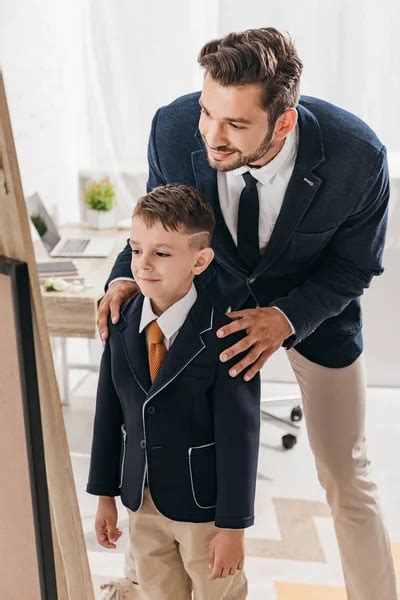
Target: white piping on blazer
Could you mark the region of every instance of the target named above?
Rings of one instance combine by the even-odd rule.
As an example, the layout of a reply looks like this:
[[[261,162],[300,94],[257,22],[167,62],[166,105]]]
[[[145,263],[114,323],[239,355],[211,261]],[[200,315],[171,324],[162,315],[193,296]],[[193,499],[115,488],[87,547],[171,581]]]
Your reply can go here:
[[[217,505],[203,506],[198,503],[195,493],[191,463],[191,458],[192,450],[197,449],[208,447],[215,445],[215,442],[214,442],[207,444],[188,448],[188,454],[189,466],[191,485],[193,498],[197,506],[202,509],[208,509],[217,507],[215,506]]]
[[[148,471],[147,456],[147,443],[144,412],[147,404],[154,396],[160,392],[179,375],[186,366],[192,362],[205,347],[203,340],[202,341],[203,346],[180,370],[159,389],[154,393],[150,395],[143,405],[142,410],[142,415],[144,436],[146,445],[145,452],[145,458],[146,462],[145,467],[142,485],[142,490],[141,501],[140,505],[137,510],[141,508],[143,501],[144,490],[146,475]],[[209,327],[199,332],[201,338],[202,334],[212,329],[213,325],[214,307],[212,307],[210,319],[210,323]]]

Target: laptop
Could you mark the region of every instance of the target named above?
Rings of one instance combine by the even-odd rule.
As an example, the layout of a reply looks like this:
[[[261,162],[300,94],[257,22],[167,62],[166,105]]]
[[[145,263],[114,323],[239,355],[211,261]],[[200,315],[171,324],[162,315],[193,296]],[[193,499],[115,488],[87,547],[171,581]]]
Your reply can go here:
[[[61,238],[53,220],[48,213],[38,193],[36,193],[26,198],[26,202],[29,216],[50,256],[55,257],[106,257],[111,253],[116,239],[108,237],[78,238]]]

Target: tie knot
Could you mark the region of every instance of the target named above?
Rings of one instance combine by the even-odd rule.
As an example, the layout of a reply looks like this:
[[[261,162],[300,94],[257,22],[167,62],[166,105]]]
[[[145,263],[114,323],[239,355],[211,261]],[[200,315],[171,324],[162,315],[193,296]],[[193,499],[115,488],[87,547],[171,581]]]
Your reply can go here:
[[[149,344],[158,344],[162,343],[164,339],[164,335],[158,324],[156,320],[152,320],[147,327],[147,332],[148,340]]]
[[[244,180],[246,187],[256,187],[258,182],[258,180],[248,171],[244,173],[243,172],[242,176]]]

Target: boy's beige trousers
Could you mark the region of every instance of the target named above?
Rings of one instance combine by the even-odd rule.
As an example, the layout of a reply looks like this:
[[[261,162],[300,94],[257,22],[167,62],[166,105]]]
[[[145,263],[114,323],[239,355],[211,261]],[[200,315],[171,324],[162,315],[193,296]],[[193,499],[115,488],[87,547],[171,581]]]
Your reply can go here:
[[[129,511],[129,530],[130,544],[126,552],[125,577],[136,579],[143,595],[148,600],[192,600],[234,600],[244,600],[247,596],[247,583],[244,571],[240,571],[234,576],[209,581],[208,555],[209,543],[219,530],[212,523],[189,523],[174,521],[160,514],[153,503],[148,488],[145,487],[143,505],[138,512]]]

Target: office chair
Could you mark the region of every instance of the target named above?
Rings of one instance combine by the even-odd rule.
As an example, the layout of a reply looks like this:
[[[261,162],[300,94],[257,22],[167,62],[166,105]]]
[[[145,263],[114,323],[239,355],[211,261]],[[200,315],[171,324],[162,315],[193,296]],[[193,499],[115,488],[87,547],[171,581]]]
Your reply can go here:
[[[261,397],[261,416],[263,420],[271,420],[277,425],[285,428],[290,427],[292,431],[296,432],[301,429],[297,423],[303,419],[303,411],[301,405],[301,397],[299,394],[295,395],[286,395],[270,397]],[[266,409],[266,405],[285,406],[292,406],[288,420],[270,412]],[[292,448],[297,442],[297,436],[293,433],[286,433],[281,437],[282,446],[287,450]]]

